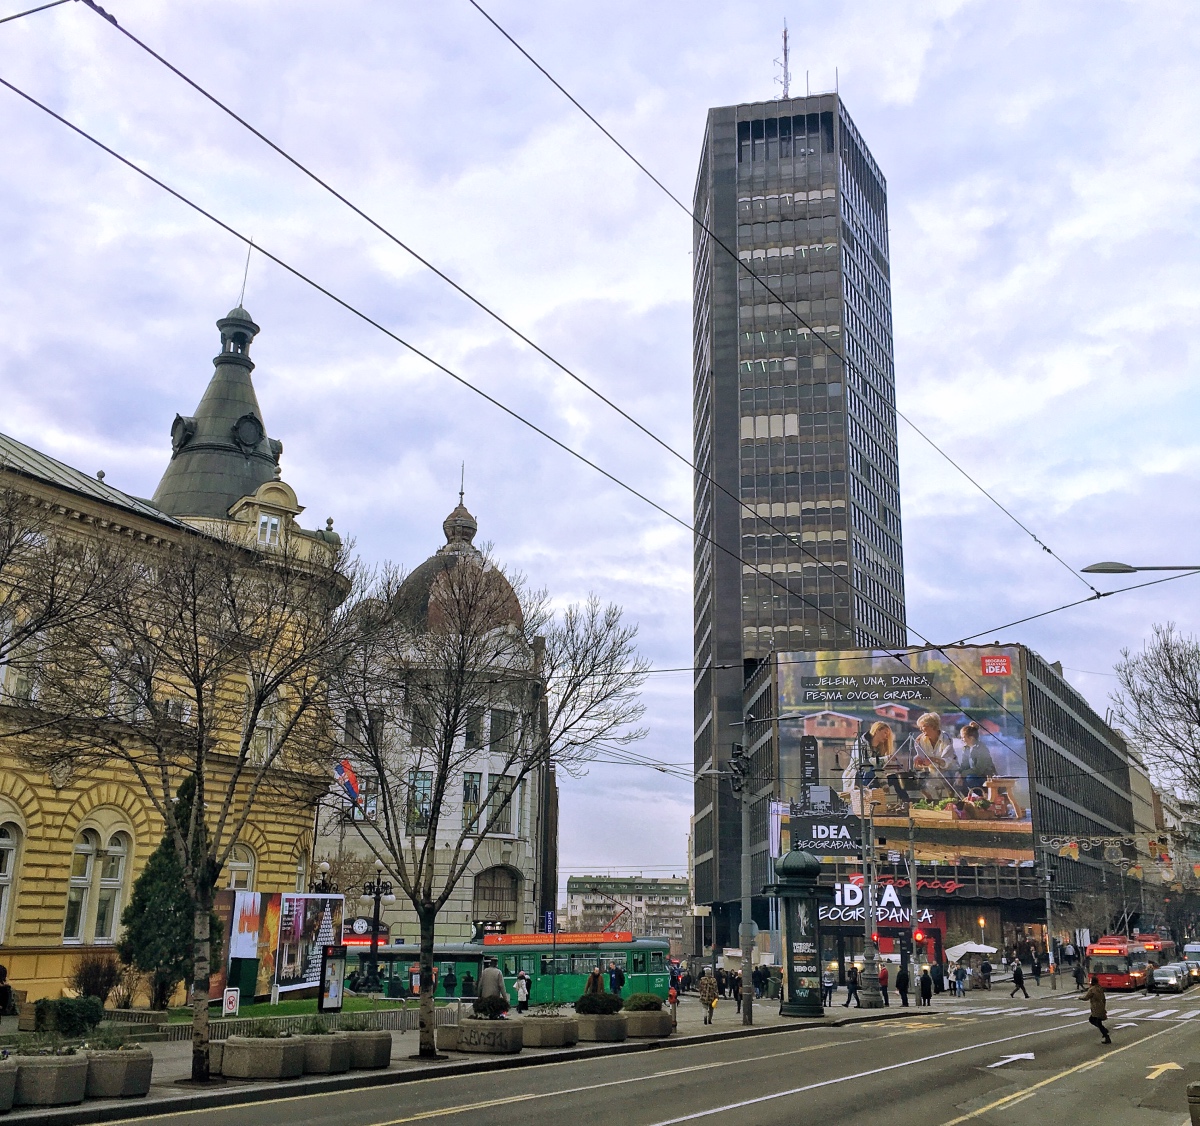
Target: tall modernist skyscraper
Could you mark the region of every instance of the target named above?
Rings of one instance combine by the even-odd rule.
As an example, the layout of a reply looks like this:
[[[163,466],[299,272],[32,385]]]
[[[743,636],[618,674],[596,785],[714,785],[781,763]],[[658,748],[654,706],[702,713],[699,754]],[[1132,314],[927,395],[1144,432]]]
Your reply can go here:
[[[823,95],[710,109],[694,198],[694,456],[697,467],[694,508],[695,736],[695,870],[697,903],[713,903],[717,940],[736,938],[726,908],[740,894],[740,815],[730,790],[705,769],[722,766],[741,733],[743,679],[756,660],[776,651],[903,646],[906,638],[897,458],[886,183],[838,95]],[[765,783],[754,803],[754,836],[765,836],[769,793]]]

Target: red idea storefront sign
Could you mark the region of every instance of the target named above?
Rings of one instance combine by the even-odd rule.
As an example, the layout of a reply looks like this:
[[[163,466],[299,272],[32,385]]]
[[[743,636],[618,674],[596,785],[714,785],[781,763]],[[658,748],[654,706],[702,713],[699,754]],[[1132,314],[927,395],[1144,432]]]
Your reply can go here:
[[[981,659],[981,673],[985,676],[1012,676],[1011,658],[1009,655],[1000,655],[982,654]]]

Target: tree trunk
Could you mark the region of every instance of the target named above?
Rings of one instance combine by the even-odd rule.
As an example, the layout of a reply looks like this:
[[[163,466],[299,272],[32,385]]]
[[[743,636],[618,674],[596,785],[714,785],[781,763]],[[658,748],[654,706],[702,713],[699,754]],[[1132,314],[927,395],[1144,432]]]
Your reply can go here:
[[[193,948],[194,968],[191,995],[193,1014],[192,1060],[192,1081],[205,1083],[209,1078],[209,988],[210,970],[212,891],[207,889],[198,896],[193,908],[193,922],[194,944]]]
[[[434,981],[434,940],[436,913],[431,907],[423,907],[418,913],[420,928],[420,950],[419,957],[420,979],[419,1028],[419,1057],[424,1058],[437,1058],[435,1027]]]

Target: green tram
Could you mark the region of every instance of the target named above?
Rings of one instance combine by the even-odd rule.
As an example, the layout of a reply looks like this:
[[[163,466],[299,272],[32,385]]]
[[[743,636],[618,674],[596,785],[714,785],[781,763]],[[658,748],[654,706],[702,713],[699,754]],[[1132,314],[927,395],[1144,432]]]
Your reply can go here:
[[[488,943],[440,943],[435,946],[435,998],[474,996],[485,958],[494,958],[503,973],[511,1002],[516,1003],[516,974],[523,969],[531,981],[530,1004],[572,1003],[582,994],[590,971],[599,966],[605,975],[605,989],[610,963],[621,967],[625,975],[624,996],[643,991],[667,998],[670,982],[668,966],[669,942],[664,938],[636,938],[624,933],[582,935],[575,933],[557,935],[555,942],[543,934],[497,936]],[[416,996],[419,992],[419,946],[403,942],[378,947],[379,973],[384,993],[391,997]],[[355,947],[347,968],[366,975],[370,960],[369,948]],[[452,967],[455,980],[452,994],[447,991],[445,981]],[[352,964],[357,954],[358,966]]]

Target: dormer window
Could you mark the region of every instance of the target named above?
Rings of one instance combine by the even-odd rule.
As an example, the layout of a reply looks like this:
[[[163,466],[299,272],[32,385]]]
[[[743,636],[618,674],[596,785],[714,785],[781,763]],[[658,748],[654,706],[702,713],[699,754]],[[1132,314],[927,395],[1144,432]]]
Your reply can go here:
[[[258,530],[258,544],[264,546],[277,546],[279,542],[280,524],[280,517],[263,513],[259,515]]]

